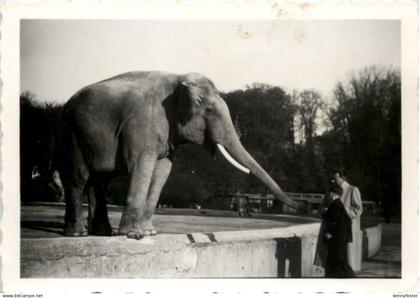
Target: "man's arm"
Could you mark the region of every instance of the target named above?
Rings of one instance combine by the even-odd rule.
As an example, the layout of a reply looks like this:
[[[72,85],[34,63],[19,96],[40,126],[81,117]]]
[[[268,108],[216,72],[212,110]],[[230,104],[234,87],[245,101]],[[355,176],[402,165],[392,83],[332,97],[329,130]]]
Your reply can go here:
[[[361,215],[363,210],[361,196],[359,189],[357,187],[353,187],[351,195],[351,200],[349,210],[347,210],[348,213],[351,218],[354,218]]]
[[[336,238],[339,231],[337,229],[339,225],[340,217],[341,213],[340,212],[340,208],[338,208],[337,203],[338,202],[336,202],[329,205],[326,215],[326,228],[324,236],[324,240],[327,241],[331,239],[332,238]]]

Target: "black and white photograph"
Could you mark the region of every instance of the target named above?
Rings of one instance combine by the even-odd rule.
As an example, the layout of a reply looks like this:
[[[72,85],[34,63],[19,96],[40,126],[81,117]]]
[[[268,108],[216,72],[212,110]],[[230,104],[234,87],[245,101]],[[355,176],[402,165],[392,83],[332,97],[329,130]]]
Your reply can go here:
[[[6,98],[14,105],[17,158],[14,168],[17,212],[14,216],[18,256],[14,271],[23,283],[38,280],[54,281],[121,280],[168,280],[232,279],[241,282],[264,280],[277,284],[297,280],[302,286],[327,281],[340,285],[375,282],[403,282],[405,265],[403,254],[404,243],[418,228],[418,198],[413,186],[405,188],[407,169],[416,175],[417,161],[411,150],[403,159],[408,129],[416,126],[417,112],[410,119],[405,109],[416,100],[404,80],[416,74],[406,68],[404,23],[401,18],[282,18],[283,11],[274,5],[278,18],[145,18],[21,17],[16,22],[18,59],[15,98]],[[417,132],[411,131],[412,148],[417,156]],[[410,215],[413,227],[409,235],[403,235]],[[413,267],[418,265],[418,253],[412,255]],[[418,249],[418,236],[413,236],[413,246]],[[413,293],[414,288],[391,292]],[[2,249],[2,263],[6,257]]]

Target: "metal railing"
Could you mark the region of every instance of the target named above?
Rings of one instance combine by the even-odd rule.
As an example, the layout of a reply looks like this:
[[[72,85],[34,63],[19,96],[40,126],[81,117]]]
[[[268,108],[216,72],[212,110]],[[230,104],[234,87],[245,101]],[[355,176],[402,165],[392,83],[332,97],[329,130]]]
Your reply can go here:
[[[286,193],[289,197],[295,200],[303,201],[307,201],[309,203],[321,203],[324,198],[324,194],[312,193],[295,193],[290,192]],[[253,200],[275,200],[275,199],[274,195],[270,194],[264,195],[260,194],[242,193],[232,194],[233,197],[244,197]]]

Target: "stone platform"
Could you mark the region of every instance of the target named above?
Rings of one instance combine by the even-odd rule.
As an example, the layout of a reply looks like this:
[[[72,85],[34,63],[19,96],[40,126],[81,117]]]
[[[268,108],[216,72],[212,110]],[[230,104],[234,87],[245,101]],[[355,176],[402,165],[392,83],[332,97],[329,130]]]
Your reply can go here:
[[[295,216],[258,216],[249,218],[235,217],[234,213],[205,210],[159,210],[154,220],[159,235],[138,240],[130,239],[123,236],[70,238],[61,236],[64,206],[59,204],[38,204],[30,206],[23,206],[21,214],[21,278],[55,277],[66,278],[70,277],[113,278],[188,278],[237,277],[316,277],[323,276],[323,268],[312,266],[320,223],[315,219],[302,218]],[[120,207],[111,207],[109,212],[111,224],[117,227],[121,211]]]

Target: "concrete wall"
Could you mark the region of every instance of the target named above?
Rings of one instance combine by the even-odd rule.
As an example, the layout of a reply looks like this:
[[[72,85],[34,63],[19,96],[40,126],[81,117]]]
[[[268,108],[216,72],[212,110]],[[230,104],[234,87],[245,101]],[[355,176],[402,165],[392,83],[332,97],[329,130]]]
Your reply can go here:
[[[381,247],[382,239],[382,226],[383,225],[379,224],[373,227],[363,229],[363,258],[367,258],[371,257],[377,253]]]
[[[66,277],[142,278],[225,277],[310,277],[323,276],[323,269],[313,264],[320,223],[309,223],[284,228],[227,232],[180,234],[164,234],[142,239],[138,241],[124,237],[51,238],[37,239],[21,239],[21,277]]]

